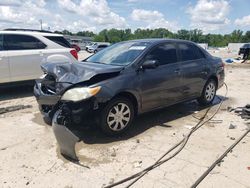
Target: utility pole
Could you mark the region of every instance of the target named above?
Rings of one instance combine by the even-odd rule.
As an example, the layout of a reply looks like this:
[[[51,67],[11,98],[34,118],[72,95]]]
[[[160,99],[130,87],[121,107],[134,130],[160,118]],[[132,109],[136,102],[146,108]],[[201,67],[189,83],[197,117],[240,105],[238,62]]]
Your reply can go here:
[[[42,25],[42,19],[39,20],[40,24],[40,30],[43,30]]]

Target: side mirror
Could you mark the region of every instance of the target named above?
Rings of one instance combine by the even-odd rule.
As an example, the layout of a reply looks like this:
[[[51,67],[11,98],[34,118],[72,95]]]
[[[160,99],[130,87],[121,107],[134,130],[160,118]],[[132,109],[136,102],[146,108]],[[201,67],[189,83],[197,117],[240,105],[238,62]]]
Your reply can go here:
[[[159,62],[156,60],[147,60],[142,64],[142,68],[145,69],[154,69],[158,67],[159,66]]]

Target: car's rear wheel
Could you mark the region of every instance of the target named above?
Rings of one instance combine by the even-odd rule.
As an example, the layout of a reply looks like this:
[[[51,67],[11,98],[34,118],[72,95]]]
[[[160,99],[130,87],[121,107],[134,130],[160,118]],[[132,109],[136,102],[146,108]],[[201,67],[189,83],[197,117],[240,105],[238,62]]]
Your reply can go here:
[[[217,85],[215,80],[213,79],[209,79],[211,80],[208,80],[203,89],[202,94],[200,98],[198,98],[198,102],[202,105],[208,105],[212,103],[216,95]]]
[[[128,129],[132,122],[134,117],[134,109],[133,105],[129,99],[123,97],[119,97],[112,100],[105,106],[101,113],[101,122],[100,122],[102,130],[107,134],[110,135],[117,135],[122,133]]]

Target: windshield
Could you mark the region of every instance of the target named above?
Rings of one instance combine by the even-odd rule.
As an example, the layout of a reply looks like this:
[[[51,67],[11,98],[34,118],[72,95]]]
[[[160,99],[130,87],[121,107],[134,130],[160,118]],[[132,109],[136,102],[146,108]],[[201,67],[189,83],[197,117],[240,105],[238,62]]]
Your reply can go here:
[[[144,42],[134,42],[130,41],[132,42],[124,42],[118,43],[106,48],[94,55],[90,57],[86,60],[87,62],[100,63],[104,64],[117,65],[124,66],[129,64],[133,62],[142,52],[149,44],[150,43]]]
[[[248,44],[245,44],[241,47],[244,48],[250,48],[250,44],[246,43]]]

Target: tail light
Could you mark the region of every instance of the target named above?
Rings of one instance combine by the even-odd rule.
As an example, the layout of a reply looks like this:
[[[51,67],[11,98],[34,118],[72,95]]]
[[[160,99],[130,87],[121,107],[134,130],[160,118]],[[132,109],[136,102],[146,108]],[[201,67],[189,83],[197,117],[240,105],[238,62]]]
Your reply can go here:
[[[77,59],[78,61],[78,55],[76,50],[74,49],[70,51],[71,55]]]

